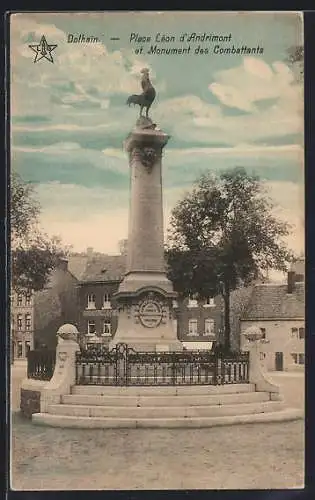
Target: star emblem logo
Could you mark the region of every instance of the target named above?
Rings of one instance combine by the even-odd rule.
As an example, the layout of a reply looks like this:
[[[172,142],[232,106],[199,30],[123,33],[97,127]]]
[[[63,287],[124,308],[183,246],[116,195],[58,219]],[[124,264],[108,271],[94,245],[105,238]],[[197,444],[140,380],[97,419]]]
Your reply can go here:
[[[40,60],[44,58],[50,62],[53,63],[52,51],[56,49],[57,45],[58,44],[48,44],[46,39],[44,35],[43,35],[40,40],[39,44],[33,44],[28,47],[32,49],[32,51],[36,54],[33,62],[35,63],[40,61]]]

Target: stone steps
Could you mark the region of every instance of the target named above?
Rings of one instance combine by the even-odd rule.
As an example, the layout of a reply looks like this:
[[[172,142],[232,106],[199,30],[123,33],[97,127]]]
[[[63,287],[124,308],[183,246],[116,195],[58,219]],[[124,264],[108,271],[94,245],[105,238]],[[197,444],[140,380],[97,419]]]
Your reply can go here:
[[[105,395],[118,396],[128,396],[132,395],[137,396],[156,395],[154,396],[163,395],[167,396],[186,395],[216,395],[254,392],[255,388],[254,384],[245,383],[243,384],[207,385],[202,385],[154,386],[115,386],[93,385],[76,385],[72,387],[71,393],[75,395],[97,395],[101,396]]]
[[[178,406],[145,406],[141,407],[133,406],[101,406],[79,405],[56,404],[48,406],[48,413],[56,415],[72,416],[98,418],[98,417],[111,418],[151,419],[164,418],[179,418],[204,417],[210,417],[234,415],[240,413],[244,415],[248,414],[278,411],[284,408],[283,402],[279,401],[268,401],[264,402],[245,403],[228,405],[212,405]]]
[[[61,402],[66,405],[112,406],[120,407],[121,406],[148,407],[191,406],[218,405],[241,403],[265,402],[270,400],[270,394],[266,392],[243,392],[245,393],[209,394],[190,395],[184,394],[168,395],[113,395],[109,394],[101,395],[91,395],[76,394],[64,395]]]
[[[100,429],[105,428],[200,428],[218,426],[239,424],[288,421],[303,418],[303,411],[289,408],[276,411],[272,411],[263,413],[245,414],[240,413],[235,415],[204,417],[200,417],[152,418],[133,418],[89,417],[49,414],[51,413],[41,413],[33,414],[33,422],[40,425],[46,425],[55,427],[72,428],[96,428]]]
[[[277,421],[297,419],[303,416],[301,411],[286,408],[283,401],[275,395],[268,392],[255,392],[254,384],[227,384],[219,386],[204,385],[188,386],[111,386],[91,385],[73,386],[70,394],[62,396],[60,404],[50,404],[47,409],[47,413],[37,413],[32,416],[34,423],[59,427],[96,428],[137,428],[143,427],[152,428],[167,427],[171,428],[200,427],[209,427],[219,425],[230,425],[236,423]]]

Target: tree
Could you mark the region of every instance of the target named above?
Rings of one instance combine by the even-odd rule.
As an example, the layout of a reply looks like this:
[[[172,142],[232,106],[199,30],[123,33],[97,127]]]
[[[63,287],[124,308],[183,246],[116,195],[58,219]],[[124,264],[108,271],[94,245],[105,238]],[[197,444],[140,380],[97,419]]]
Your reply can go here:
[[[60,239],[56,237],[50,238],[40,230],[38,223],[38,218],[40,211],[40,205],[36,199],[33,186],[25,182],[17,173],[13,172],[11,178],[10,222],[11,224],[11,278],[12,288],[17,291],[23,293],[29,289],[36,291],[41,290],[45,285],[51,271],[57,264],[60,258],[64,257],[66,253],[66,249],[62,247]]]
[[[286,62],[294,69],[297,69],[298,73],[298,78],[299,80],[303,80],[304,74],[304,47],[300,45],[296,45],[298,46],[293,46],[288,49],[287,52]]]
[[[219,176],[208,173],[201,177],[192,190],[177,205],[172,212],[170,224],[171,228],[166,253],[168,264],[168,276],[173,281],[175,290],[181,294],[195,294],[202,299],[212,292],[221,294],[224,301],[224,349],[230,351],[230,295],[232,290],[242,285],[246,285],[270,268],[285,271],[288,263],[293,257],[283,241],[283,237],[288,235],[290,226],[276,218],[273,212],[274,205],[268,197],[263,184],[257,176],[247,174],[244,168],[238,168],[223,173]]]

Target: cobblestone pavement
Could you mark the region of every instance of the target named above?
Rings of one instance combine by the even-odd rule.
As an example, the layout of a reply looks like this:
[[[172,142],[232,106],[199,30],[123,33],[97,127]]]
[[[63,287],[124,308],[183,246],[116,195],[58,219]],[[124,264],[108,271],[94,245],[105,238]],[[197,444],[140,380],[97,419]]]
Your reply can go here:
[[[304,469],[304,421],[281,423],[247,424],[206,429],[147,429],[115,430],[59,429],[35,426],[14,411],[12,421],[12,488],[26,490],[49,489],[54,490],[77,489],[209,489],[287,488],[303,487]],[[304,376],[295,375],[289,376],[272,375],[274,381],[281,384],[290,398],[290,404],[296,406],[303,405]]]

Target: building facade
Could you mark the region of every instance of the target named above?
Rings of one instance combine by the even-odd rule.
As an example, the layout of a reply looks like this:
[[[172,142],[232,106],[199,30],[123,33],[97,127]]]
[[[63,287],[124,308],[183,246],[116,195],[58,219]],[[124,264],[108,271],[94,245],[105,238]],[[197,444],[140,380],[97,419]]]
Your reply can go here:
[[[125,254],[114,256],[96,256],[91,258],[87,264],[86,269],[78,285],[78,297],[80,313],[79,330],[85,344],[101,343],[108,344],[116,332],[118,319],[114,296],[124,275],[126,258]],[[184,342],[186,349],[202,342],[208,345],[217,338],[222,327],[222,302],[220,297],[209,297],[202,302],[192,298],[180,298],[173,302],[173,323],[179,339]]]
[[[78,294],[77,285],[78,279],[68,270],[68,259],[61,259],[58,265],[51,273],[48,281],[43,290],[39,291],[34,294],[34,344],[35,348],[44,348],[55,349],[57,342],[56,333],[60,326],[66,323],[71,323],[78,327],[79,319]]]
[[[255,285],[247,307],[241,318],[241,333],[245,332],[247,328],[254,325],[260,328],[266,341],[261,347],[261,360],[267,369],[271,371],[303,370],[304,366],[305,332],[305,319],[304,276],[301,272],[289,271],[286,284],[273,284]],[[244,344],[243,334],[241,335],[242,347]]]
[[[30,290],[26,290],[18,293],[14,291],[11,296],[11,328],[12,350],[12,356],[13,360],[18,359],[26,359],[28,351],[34,348],[34,293]]]

